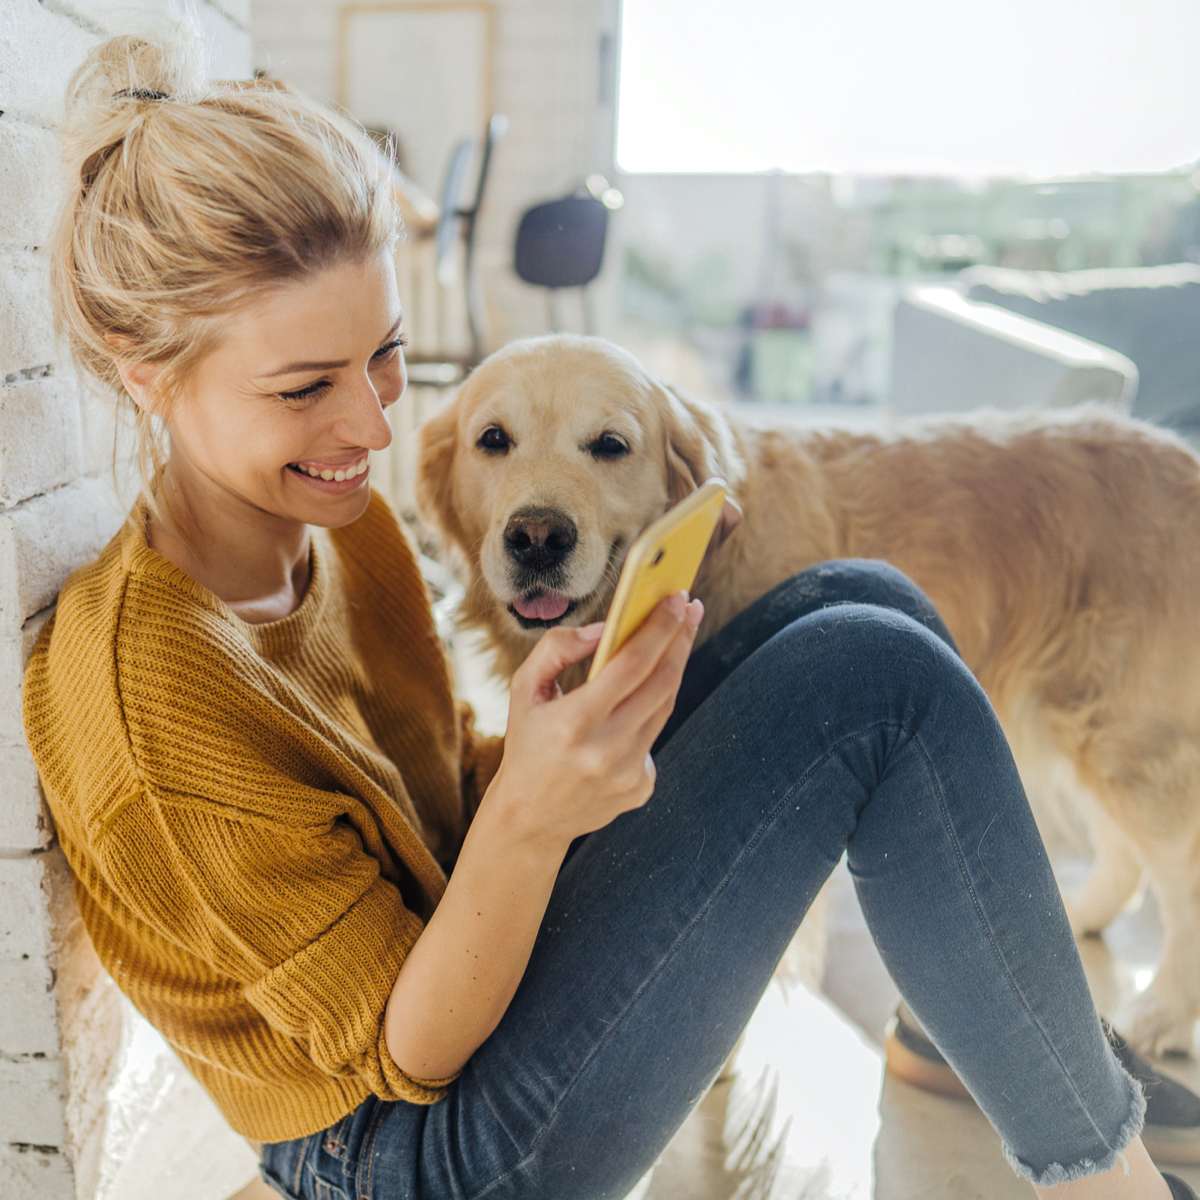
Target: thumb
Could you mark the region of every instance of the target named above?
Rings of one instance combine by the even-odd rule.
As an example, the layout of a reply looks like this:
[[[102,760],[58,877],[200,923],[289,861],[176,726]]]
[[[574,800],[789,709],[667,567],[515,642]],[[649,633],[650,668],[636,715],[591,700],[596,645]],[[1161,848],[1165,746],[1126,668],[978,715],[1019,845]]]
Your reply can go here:
[[[528,691],[534,695],[549,698],[556,694],[556,680],[565,668],[588,657],[595,651],[604,625],[603,621],[580,627],[555,627],[545,633],[528,657],[522,667]]]

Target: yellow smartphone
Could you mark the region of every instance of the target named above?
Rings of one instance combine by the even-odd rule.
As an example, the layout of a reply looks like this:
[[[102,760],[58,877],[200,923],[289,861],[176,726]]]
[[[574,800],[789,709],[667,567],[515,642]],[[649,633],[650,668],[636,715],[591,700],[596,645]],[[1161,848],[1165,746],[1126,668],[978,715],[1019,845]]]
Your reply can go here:
[[[587,679],[592,680],[664,597],[679,590],[690,590],[722,511],[727,491],[724,479],[712,477],[645,529],[634,542],[626,556],[601,637],[593,656]]]

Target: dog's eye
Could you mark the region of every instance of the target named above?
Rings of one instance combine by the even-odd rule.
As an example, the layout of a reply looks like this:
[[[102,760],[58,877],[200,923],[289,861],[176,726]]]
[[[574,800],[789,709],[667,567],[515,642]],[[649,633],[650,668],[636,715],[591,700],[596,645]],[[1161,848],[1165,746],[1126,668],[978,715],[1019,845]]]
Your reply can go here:
[[[604,458],[614,458],[622,456],[629,452],[629,447],[622,439],[612,433],[604,433],[592,442],[588,448],[595,457]]]
[[[509,447],[509,438],[499,426],[489,426],[483,431],[478,440],[477,444],[480,448],[493,452],[503,452]]]

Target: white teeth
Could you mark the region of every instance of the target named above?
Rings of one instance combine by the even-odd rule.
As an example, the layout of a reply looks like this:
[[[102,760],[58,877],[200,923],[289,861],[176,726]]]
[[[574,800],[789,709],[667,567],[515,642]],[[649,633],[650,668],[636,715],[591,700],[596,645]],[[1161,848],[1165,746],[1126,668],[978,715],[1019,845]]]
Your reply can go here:
[[[330,469],[321,469],[297,463],[293,465],[303,472],[314,478],[341,481],[361,475],[368,469],[369,459],[365,457],[356,464],[347,468],[334,470]]]

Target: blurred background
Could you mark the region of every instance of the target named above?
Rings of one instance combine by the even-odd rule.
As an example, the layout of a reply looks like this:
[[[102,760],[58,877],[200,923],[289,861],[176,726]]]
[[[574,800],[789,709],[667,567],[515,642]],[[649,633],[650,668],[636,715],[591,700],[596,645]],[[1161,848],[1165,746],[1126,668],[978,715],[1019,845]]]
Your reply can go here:
[[[1096,391],[1192,436],[1200,425],[1200,355],[1191,332],[1200,313],[1200,153],[1190,86],[1200,7],[1182,0],[1008,1],[1005,5],[849,0],[835,8],[787,0],[497,0],[493,3],[338,4],[335,0],[255,0],[251,10],[254,66],[348,110],[369,126],[392,133],[411,206],[408,297],[417,350],[441,361],[552,328],[592,331],[623,343],[675,383],[735,401],[770,419],[871,418],[881,414],[1062,401]],[[1021,334],[1042,351],[1004,355],[1002,375],[978,365]],[[478,186],[489,120],[499,113],[484,180]],[[472,346],[465,299],[476,291],[478,341]],[[929,358],[946,355],[946,370],[929,375]]]

